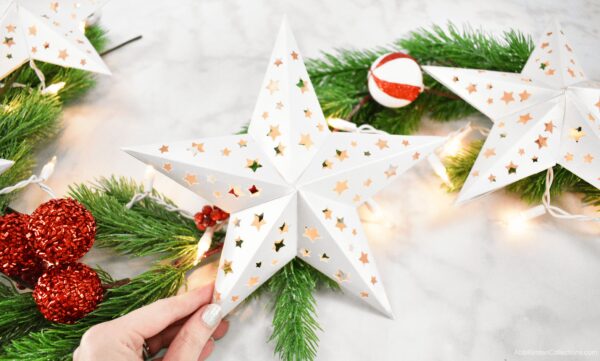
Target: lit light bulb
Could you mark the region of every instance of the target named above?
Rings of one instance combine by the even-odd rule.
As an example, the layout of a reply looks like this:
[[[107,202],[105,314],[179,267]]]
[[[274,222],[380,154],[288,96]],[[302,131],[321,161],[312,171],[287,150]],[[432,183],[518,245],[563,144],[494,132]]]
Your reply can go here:
[[[40,178],[44,180],[46,182],[53,173],[57,162],[57,157],[53,156],[51,160],[47,163],[45,164],[40,173]]]
[[[332,118],[327,118],[327,123],[330,127],[335,129],[338,130],[350,132],[353,132],[357,130],[357,125],[353,123],[343,119],[339,118],[335,118],[331,117]]]
[[[507,227],[511,232],[516,233],[520,233],[527,229],[529,225],[529,221],[533,219],[541,216],[545,214],[546,210],[543,205],[539,205],[532,208],[522,211],[515,213],[510,214],[507,218],[505,222]]]
[[[462,148],[462,141],[466,136],[466,135],[470,133],[472,128],[469,122],[458,134],[451,137],[447,143],[442,147],[441,155],[445,157],[448,156],[453,156],[457,154]]]
[[[428,157],[428,161],[434,171],[442,180],[446,185],[451,186],[452,186],[452,182],[451,182],[446,169],[440,159],[435,153],[431,153]]]
[[[200,239],[197,245],[197,252],[195,260],[193,265],[198,265],[210,247],[214,233],[214,227],[208,227],[203,234]]]
[[[55,83],[47,87],[40,92],[43,94],[50,94],[54,95],[58,93],[66,84],[65,82],[57,82],[59,83]]]
[[[152,190],[156,172],[153,166],[149,165],[147,165],[145,172],[143,184],[143,190],[146,192],[151,192]]]

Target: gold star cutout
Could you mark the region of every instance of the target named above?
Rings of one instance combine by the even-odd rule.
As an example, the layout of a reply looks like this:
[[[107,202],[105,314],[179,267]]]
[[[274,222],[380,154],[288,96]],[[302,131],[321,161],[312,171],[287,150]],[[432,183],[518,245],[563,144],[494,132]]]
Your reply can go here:
[[[508,165],[505,166],[508,172],[508,174],[516,174],[518,166],[511,161]]]
[[[352,235],[356,236],[357,235],[357,231],[354,227],[354,229],[352,229]]]
[[[46,41],[43,45],[44,49],[48,49],[50,46],[51,45],[47,42]]]
[[[253,287],[257,285],[259,281],[259,277],[255,276],[251,277],[250,277],[247,283],[248,287]]]
[[[496,155],[495,148],[487,148],[484,152],[484,156],[487,158],[489,158]]]
[[[335,278],[341,283],[341,282],[348,281],[348,275],[344,272],[342,270],[338,270],[335,274]]]
[[[268,132],[267,136],[269,136],[274,140],[281,135],[281,133],[279,129],[279,125],[274,125],[276,126],[270,126],[269,132]]]
[[[265,226],[266,222],[264,219],[264,213],[260,213],[262,214],[254,214],[253,222],[250,225],[256,227],[257,231],[260,231],[260,229],[264,224]]]
[[[418,160],[420,158],[420,154],[419,152],[415,152],[412,156],[413,161],[414,160]]]
[[[170,172],[172,169],[172,165],[169,163],[164,163],[162,168],[167,172]]]
[[[359,144],[355,141],[351,141],[351,146],[353,147],[355,147]]]
[[[31,48],[31,53],[33,53],[33,54],[37,53],[37,46],[36,48],[35,46]]]
[[[299,144],[307,148],[305,149],[310,149],[310,147],[314,144],[312,141],[310,134],[306,133],[307,134],[302,134],[300,138]]]
[[[466,87],[466,91],[467,90],[469,94],[476,92],[477,92],[476,84],[472,84],[472,82],[470,85]]]
[[[240,225],[240,219],[236,218],[235,217],[232,221],[232,222],[235,227],[239,227]]]
[[[221,293],[216,291],[214,293],[214,301],[216,302],[220,302],[221,300]]]
[[[330,258],[326,253],[324,253],[320,256],[320,260],[323,262],[328,262]]]
[[[568,68],[567,71],[568,72],[570,76],[574,78],[575,76],[575,72],[572,70],[574,69]]]
[[[235,295],[231,297],[232,302],[237,302],[239,300],[239,296]]]
[[[337,192],[338,196],[348,189],[348,181],[346,180],[344,181],[340,181],[336,182],[336,186],[334,187],[333,191]]]
[[[306,227],[304,232],[303,235],[303,236],[307,238],[311,241],[313,242],[316,240],[320,238],[317,228],[313,227]]]
[[[598,109],[600,112],[600,96],[598,102],[594,104]]]
[[[454,81],[452,82],[458,82],[459,80],[460,79],[456,76],[453,76],[452,80]]]
[[[274,65],[278,67],[283,64],[283,61],[279,58],[275,60]]]
[[[545,42],[541,44],[541,48],[544,49],[549,46],[549,43],[547,42]]]
[[[322,214],[323,213],[326,220],[328,220],[332,218],[332,211],[330,209],[326,208],[327,209],[322,210]]]
[[[226,157],[230,155],[231,152],[232,151],[227,148],[225,148],[221,150],[222,155]]]
[[[284,105],[283,102],[280,101],[276,103],[276,109],[280,110],[283,109]]]
[[[317,128],[319,131],[320,132],[324,131],[325,127],[324,124],[320,123],[318,125],[317,123]]]
[[[59,53],[58,58],[62,59],[63,61],[67,61],[66,60],[69,55],[66,49],[62,49],[64,50],[60,50]]]
[[[382,150],[386,148],[389,148],[388,143],[388,141],[383,139],[378,139],[376,146],[379,147],[380,150]]]
[[[554,126],[552,121],[549,122],[545,123],[544,122],[545,127],[545,131],[550,132],[548,133],[553,133],[553,128],[556,126]]]
[[[540,149],[544,147],[547,147],[547,139],[549,138],[539,135],[537,140],[535,140],[535,142],[538,146],[539,150]]]
[[[360,297],[365,298],[367,298],[369,295],[370,294],[366,291],[361,291],[360,293]]]
[[[28,33],[30,36],[34,36],[37,35],[37,30],[36,26],[32,26],[28,27]]]
[[[296,52],[294,51],[290,54],[293,60],[298,60],[299,56],[300,55]]]
[[[240,148],[247,147],[247,140],[242,139],[236,144],[238,144]]]
[[[523,148],[519,148],[518,153],[518,154],[522,156],[523,155],[525,154],[525,150]]]
[[[336,150],[336,157],[339,161],[343,161],[348,158],[348,155],[346,150],[340,151],[342,150]]]
[[[11,37],[5,37],[3,43],[5,45],[9,47],[9,48],[13,45],[15,44],[14,39]]]
[[[327,168],[328,169],[332,169],[333,165],[334,164],[330,161],[328,160],[324,160],[326,161],[323,161],[322,166],[323,169]]]
[[[235,247],[242,248],[243,243],[244,241],[238,236],[235,240]]]
[[[289,229],[289,225],[284,222],[279,228],[279,232],[282,233],[280,234],[287,233]]]
[[[487,104],[493,104],[493,98],[489,97],[487,100]]]
[[[363,186],[365,187],[369,187],[372,183],[372,180],[369,178],[363,182]]]
[[[161,154],[165,153],[169,151],[169,146],[167,145],[162,145],[159,149],[159,150]]]
[[[582,129],[582,127],[578,127],[576,128],[570,129],[569,134],[569,138],[570,138],[576,142],[578,143],[586,134]]]
[[[285,147],[281,142],[275,147],[274,146],[274,150],[276,154],[276,155],[280,155],[282,156],[284,155]]]
[[[260,168],[263,166],[260,164],[258,159],[247,159],[246,162],[246,167],[250,169],[254,172],[255,172]]]
[[[476,171],[476,170],[472,172],[472,176],[477,177],[479,176],[479,171]]]
[[[304,79],[299,79],[299,80],[296,85],[301,91],[302,95],[303,94],[308,91],[309,91],[308,82],[303,80]]]
[[[268,119],[269,115],[269,113],[265,111],[266,112],[263,112],[261,116],[264,120]]]
[[[359,261],[363,264],[367,264],[369,263],[368,254],[363,252],[361,252],[361,256],[359,257]]]
[[[204,147],[204,143],[198,143],[192,142],[192,148],[196,148],[194,149],[198,152],[205,152]]]
[[[221,268],[223,271],[225,276],[226,276],[230,273],[233,273],[232,265],[232,261],[229,261],[225,259],[224,260],[223,264]]]
[[[567,152],[564,157],[565,161],[569,162],[573,160],[574,159],[574,155],[571,153]]]
[[[309,109],[305,109],[304,112],[305,117],[307,118],[311,118],[312,114],[312,113]]]
[[[520,102],[526,101],[531,95],[531,93],[528,93],[527,90],[523,90],[522,92],[518,94],[520,98]]]
[[[512,101],[514,101],[513,92],[503,92],[503,96],[502,96],[501,100],[505,102],[506,106],[507,105]]]
[[[371,282],[374,286],[377,282],[377,278],[374,276],[372,276],[371,278]]]
[[[59,8],[59,3],[57,2],[51,2],[50,5],[50,9],[55,12],[58,12]]]
[[[86,59],[81,59],[80,61],[80,65],[85,66],[87,63]]]
[[[587,163],[591,164],[594,158],[589,152],[588,154],[586,154],[583,158],[585,163]]]
[[[546,75],[551,76],[555,74],[555,69],[548,69],[545,73]]]
[[[410,142],[409,141],[405,139],[405,140],[402,141],[402,145],[405,146],[405,147],[410,145]]]
[[[183,180],[191,186],[198,183],[197,178],[197,176],[193,174],[189,173],[187,173]]]
[[[17,27],[12,24],[10,24],[6,26],[7,32],[14,33],[14,32],[16,28]]]
[[[345,222],[344,224],[344,219],[343,217],[341,218],[337,218],[336,224],[335,227],[339,229],[339,230],[343,232],[346,227]]]
[[[358,194],[357,194],[353,197],[352,201],[356,203],[360,202],[361,198],[362,197]]]
[[[282,248],[285,246],[284,241],[284,239],[282,239],[275,242],[274,243],[273,249],[277,252]]]
[[[311,253],[309,249],[304,248],[304,249],[301,250],[301,255],[304,257],[310,257]]]
[[[396,175],[397,175],[397,170],[398,166],[389,165],[388,169],[385,171],[384,172],[384,173],[388,179]]]
[[[530,114],[531,113],[527,113],[527,114],[520,115],[519,118],[518,123],[525,124],[527,124],[528,121],[533,119]]]
[[[269,92],[271,96],[272,95],[276,92],[279,91],[279,81],[270,80],[268,86],[267,84],[266,88]]]
[[[495,176],[492,174],[490,174],[490,176],[488,178],[489,181],[492,182],[496,182],[496,176]]]

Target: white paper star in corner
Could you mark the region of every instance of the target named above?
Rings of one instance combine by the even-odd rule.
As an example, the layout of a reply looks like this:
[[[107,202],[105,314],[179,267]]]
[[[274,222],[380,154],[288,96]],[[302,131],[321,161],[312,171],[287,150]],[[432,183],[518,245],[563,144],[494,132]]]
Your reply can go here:
[[[467,69],[426,66],[425,71],[494,121],[494,125],[458,197],[458,202],[462,202],[502,187],[559,164],[594,186],[600,189],[600,83],[587,80],[560,26],[555,24],[552,30],[546,31],[520,74]]]
[[[226,314],[282,267],[297,256],[339,283],[345,289],[387,315],[391,315],[391,309],[359,218],[355,209],[398,175],[415,164],[442,143],[445,138],[420,136],[401,136],[330,132],[323,115],[292,33],[284,20],[275,46],[247,134],[152,145],[126,150],[129,154],[149,164],[231,214],[216,281],[214,301],[221,304]]]
[[[39,16],[25,7],[18,0],[10,1],[7,6],[0,8],[2,15],[0,19],[0,79],[4,78],[25,63],[31,59],[55,64],[60,66],[76,68],[99,73],[110,74],[109,70],[87,38],[70,23],[66,23],[52,18],[48,15]]]
[[[0,160],[0,174],[4,173],[7,170],[14,164],[14,162],[9,160],[1,159]]]

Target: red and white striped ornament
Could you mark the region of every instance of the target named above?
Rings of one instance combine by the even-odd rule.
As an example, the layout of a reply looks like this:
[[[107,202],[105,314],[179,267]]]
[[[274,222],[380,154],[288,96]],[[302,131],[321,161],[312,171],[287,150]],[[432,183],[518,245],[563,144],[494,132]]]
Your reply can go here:
[[[421,69],[418,63],[411,56],[398,52],[383,55],[376,60],[371,67],[368,77],[368,85],[371,96],[380,104],[386,107],[393,108],[398,108],[406,106],[416,99],[423,90],[423,81]]]

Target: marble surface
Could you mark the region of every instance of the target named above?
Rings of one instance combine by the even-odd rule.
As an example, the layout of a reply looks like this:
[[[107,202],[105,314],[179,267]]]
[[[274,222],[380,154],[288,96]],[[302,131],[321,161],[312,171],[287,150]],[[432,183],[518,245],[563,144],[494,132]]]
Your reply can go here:
[[[590,78],[600,79],[598,60],[600,3],[592,0],[484,1],[469,0],[397,1],[354,0],[350,1],[235,1],[181,0],[170,2],[155,0],[123,0],[110,2],[103,11],[102,22],[109,30],[114,43],[142,33],[144,39],[105,57],[114,75],[100,78],[98,86],[85,98],[64,110],[64,130],[37,155],[42,164],[54,154],[60,159],[50,185],[61,195],[70,183],[90,180],[102,175],[119,174],[142,178],[145,167],[118,149],[123,146],[225,134],[235,132],[249,119],[282,14],[287,13],[305,58],[318,56],[319,51],[351,46],[362,48],[385,44],[418,27],[451,22],[485,28],[493,34],[512,27],[537,36],[554,16],[561,21]],[[505,212],[528,207],[502,191],[458,208],[452,205],[454,196],[444,192],[428,166],[424,163],[410,171],[377,197],[387,216],[385,222],[365,224],[395,316],[392,321],[348,296],[326,292],[317,293],[319,320],[324,331],[320,335],[319,360],[600,360],[600,228],[593,224],[575,224],[542,217],[521,233],[510,233],[499,222]],[[271,315],[264,298],[232,316],[231,331],[225,339],[218,341],[213,360],[273,360],[273,344],[265,342],[270,334]],[[102,265],[117,277],[130,276],[146,269],[149,259],[128,260],[106,252],[93,251],[85,261]],[[158,176],[156,187],[190,209],[198,209],[203,202],[165,177]],[[40,190],[28,189],[13,205],[17,210],[30,211],[46,198]],[[441,125],[427,121],[419,133],[443,135],[463,125],[464,121]],[[574,211],[593,213],[592,209],[582,209],[575,195],[558,200],[565,207]],[[203,282],[209,280],[215,272],[213,264],[201,270]],[[489,126],[487,119],[476,117],[470,119]]]

